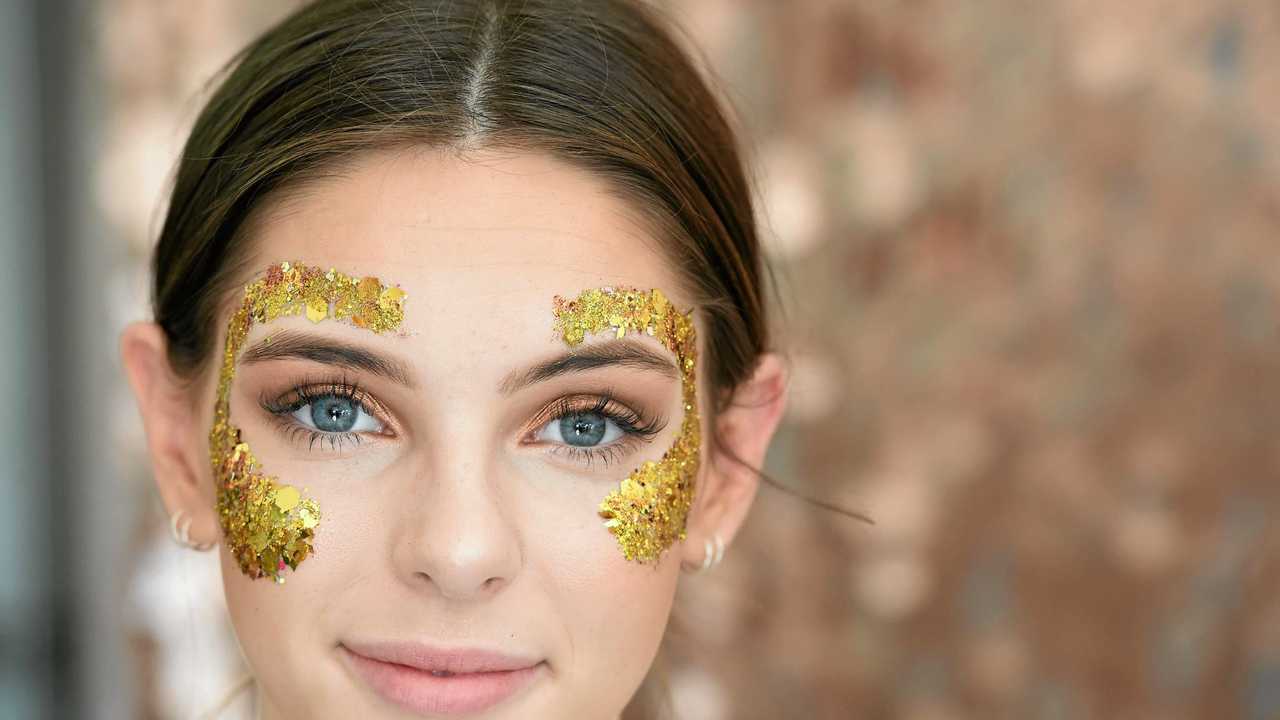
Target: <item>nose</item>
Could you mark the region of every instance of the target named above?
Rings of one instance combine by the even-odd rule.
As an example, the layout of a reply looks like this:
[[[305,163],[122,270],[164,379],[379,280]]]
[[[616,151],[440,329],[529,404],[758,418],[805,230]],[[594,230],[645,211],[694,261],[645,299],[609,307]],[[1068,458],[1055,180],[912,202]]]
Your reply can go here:
[[[417,589],[457,601],[475,600],[491,596],[512,582],[521,564],[521,549],[513,514],[502,496],[505,489],[494,471],[477,462],[456,461],[446,466],[436,464],[434,472],[416,473],[413,492],[408,493],[402,511],[404,518],[401,536],[396,543],[398,572]]]

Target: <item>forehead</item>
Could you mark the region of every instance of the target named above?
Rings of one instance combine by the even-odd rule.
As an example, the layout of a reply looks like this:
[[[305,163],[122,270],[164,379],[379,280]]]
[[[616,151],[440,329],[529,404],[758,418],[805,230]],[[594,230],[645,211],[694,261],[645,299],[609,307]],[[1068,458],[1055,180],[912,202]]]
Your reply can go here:
[[[419,148],[397,148],[364,154],[333,175],[314,181],[268,205],[250,226],[251,250],[245,272],[252,274],[277,261],[292,260],[337,268],[350,274],[375,276],[410,292],[405,321],[411,329],[425,307],[433,314],[486,307],[496,312],[531,305],[548,314],[553,294],[575,295],[584,288],[623,286],[663,289],[680,308],[691,305],[658,242],[628,203],[610,192],[601,178],[545,155],[483,152],[463,159],[453,152]]]

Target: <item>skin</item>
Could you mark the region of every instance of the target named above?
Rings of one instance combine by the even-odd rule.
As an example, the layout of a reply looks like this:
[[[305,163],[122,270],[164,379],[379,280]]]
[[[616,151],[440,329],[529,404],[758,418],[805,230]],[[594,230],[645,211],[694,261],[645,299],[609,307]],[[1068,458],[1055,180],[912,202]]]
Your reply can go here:
[[[679,378],[653,369],[613,366],[574,373],[511,391],[502,387],[515,373],[569,350],[553,331],[552,297],[605,286],[659,288],[682,310],[693,302],[637,214],[594,176],[543,155],[400,148],[366,153],[335,174],[267,201],[248,224],[253,246],[242,281],[285,259],[376,277],[407,291],[403,332],[378,335],[337,322],[287,318],[252,328],[246,347],[285,329],[353,344],[394,360],[406,370],[408,385],[365,372],[295,358],[240,363],[232,390],[231,415],[269,474],[304,489],[323,511],[314,551],[283,584],[246,578],[228,553],[220,549],[226,600],[241,647],[261,690],[262,717],[412,717],[373,692],[351,669],[343,641],[414,640],[440,647],[480,647],[545,660],[536,682],[477,718],[617,718],[649,670],[665,630],[681,572],[702,563],[704,540],[716,533],[729,545],[751,506],[759,478],[704,444],[696,501],[689,516],[687,540],[671,547],[656,564],[629,563],[595,513],[600,501],[643,460],[658,460],[680,430]],[[122,356],[143,417],[158,490],[169,513],[186,511],[193,543],[219,540],[207,441],[217,375],[213,361],[193,381],[175,376],[165,359],[165,339],[155,324],[138,322],[122,335]],[[541,409],[564,395],[596,395],[607,390],[642,416],[663,418],[662,431],[588,465],[532,425]],[[285,395],[301,380],[354,382],[383,406],[373,409],[385,430],[334,448],[289,434],[258,400]],[[715,421],[725,449],[759,467],[785,402],[785,376],[779,359],[768,354]],[[711,434],[706,372],[698,355],[704,443]],[[221,350],[227,319],[238,301],[235,293],[225,298],[216,347]],[[668,357],[674,357],[653,338],[636,339]]]

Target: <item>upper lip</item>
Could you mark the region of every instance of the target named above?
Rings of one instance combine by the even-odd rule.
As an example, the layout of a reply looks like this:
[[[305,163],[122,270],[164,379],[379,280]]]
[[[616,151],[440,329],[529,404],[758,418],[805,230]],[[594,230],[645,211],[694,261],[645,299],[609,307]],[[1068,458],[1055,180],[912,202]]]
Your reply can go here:
[[[475,648],[442,648],[414,642],[343,642],[344,646],[350,651],[373,660],[406,666],[430,672],[447,672],[456,674],[512,671],[528,668],[539,664],[540,660],[527,655],[513,655],[497,651]]]

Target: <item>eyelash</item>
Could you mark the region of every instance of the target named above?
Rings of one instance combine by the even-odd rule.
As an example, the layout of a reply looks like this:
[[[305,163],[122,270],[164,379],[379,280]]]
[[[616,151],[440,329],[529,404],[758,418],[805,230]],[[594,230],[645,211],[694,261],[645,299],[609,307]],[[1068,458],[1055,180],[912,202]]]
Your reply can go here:
[[[569,415],[596,413],[617,425],[623,436],[609,445],[588,447],[577,447],[566,444],[553,445],[549,451],[585,463],[589,469],[593,462],[600,461],[606,466],[622,458],[626,452],[657,434],[665,427],[666,421],[660,417],[646,419],[638,412],[616,400],[610,391],[606,391],[600,396],[571,396],[559,398],[538,413],[530,435],[534,434],[550,423]]]
[[[614,423],[622,433],[622,437],[607,445],[588,447],[577,447],[566,444],[556,444],[548,451],[586,464],[589,469],[594,462],[600,462],[607,466],[621,459],[628,451],[662,431],[667,423],[662,417],[646,418],[631,408],[615,399],[611,391],[606,390],[603,394],[591,396],[564,396],[545,407],[536,416],[527,437],[536,433],[548,424],[569,415],[595,413]],[[353,382],[345,378],[319,382],[304,380],[294,382],[291,389],[273,398],[259,397],[261,408],[275,418],[290,441],[306,437],[308,451],[314,450],[316,443],[328,443],[330,450],[337,451],[347,442],[360,445],[362,433],[320,431],[300,424],[291,417],[295,411],[313,402],[328,397],[340,397],[359,404],[362,410],[371,414],[385,426],[390,426],[381,412],[373,412],[370,408],[379,408],[380,404]]]

